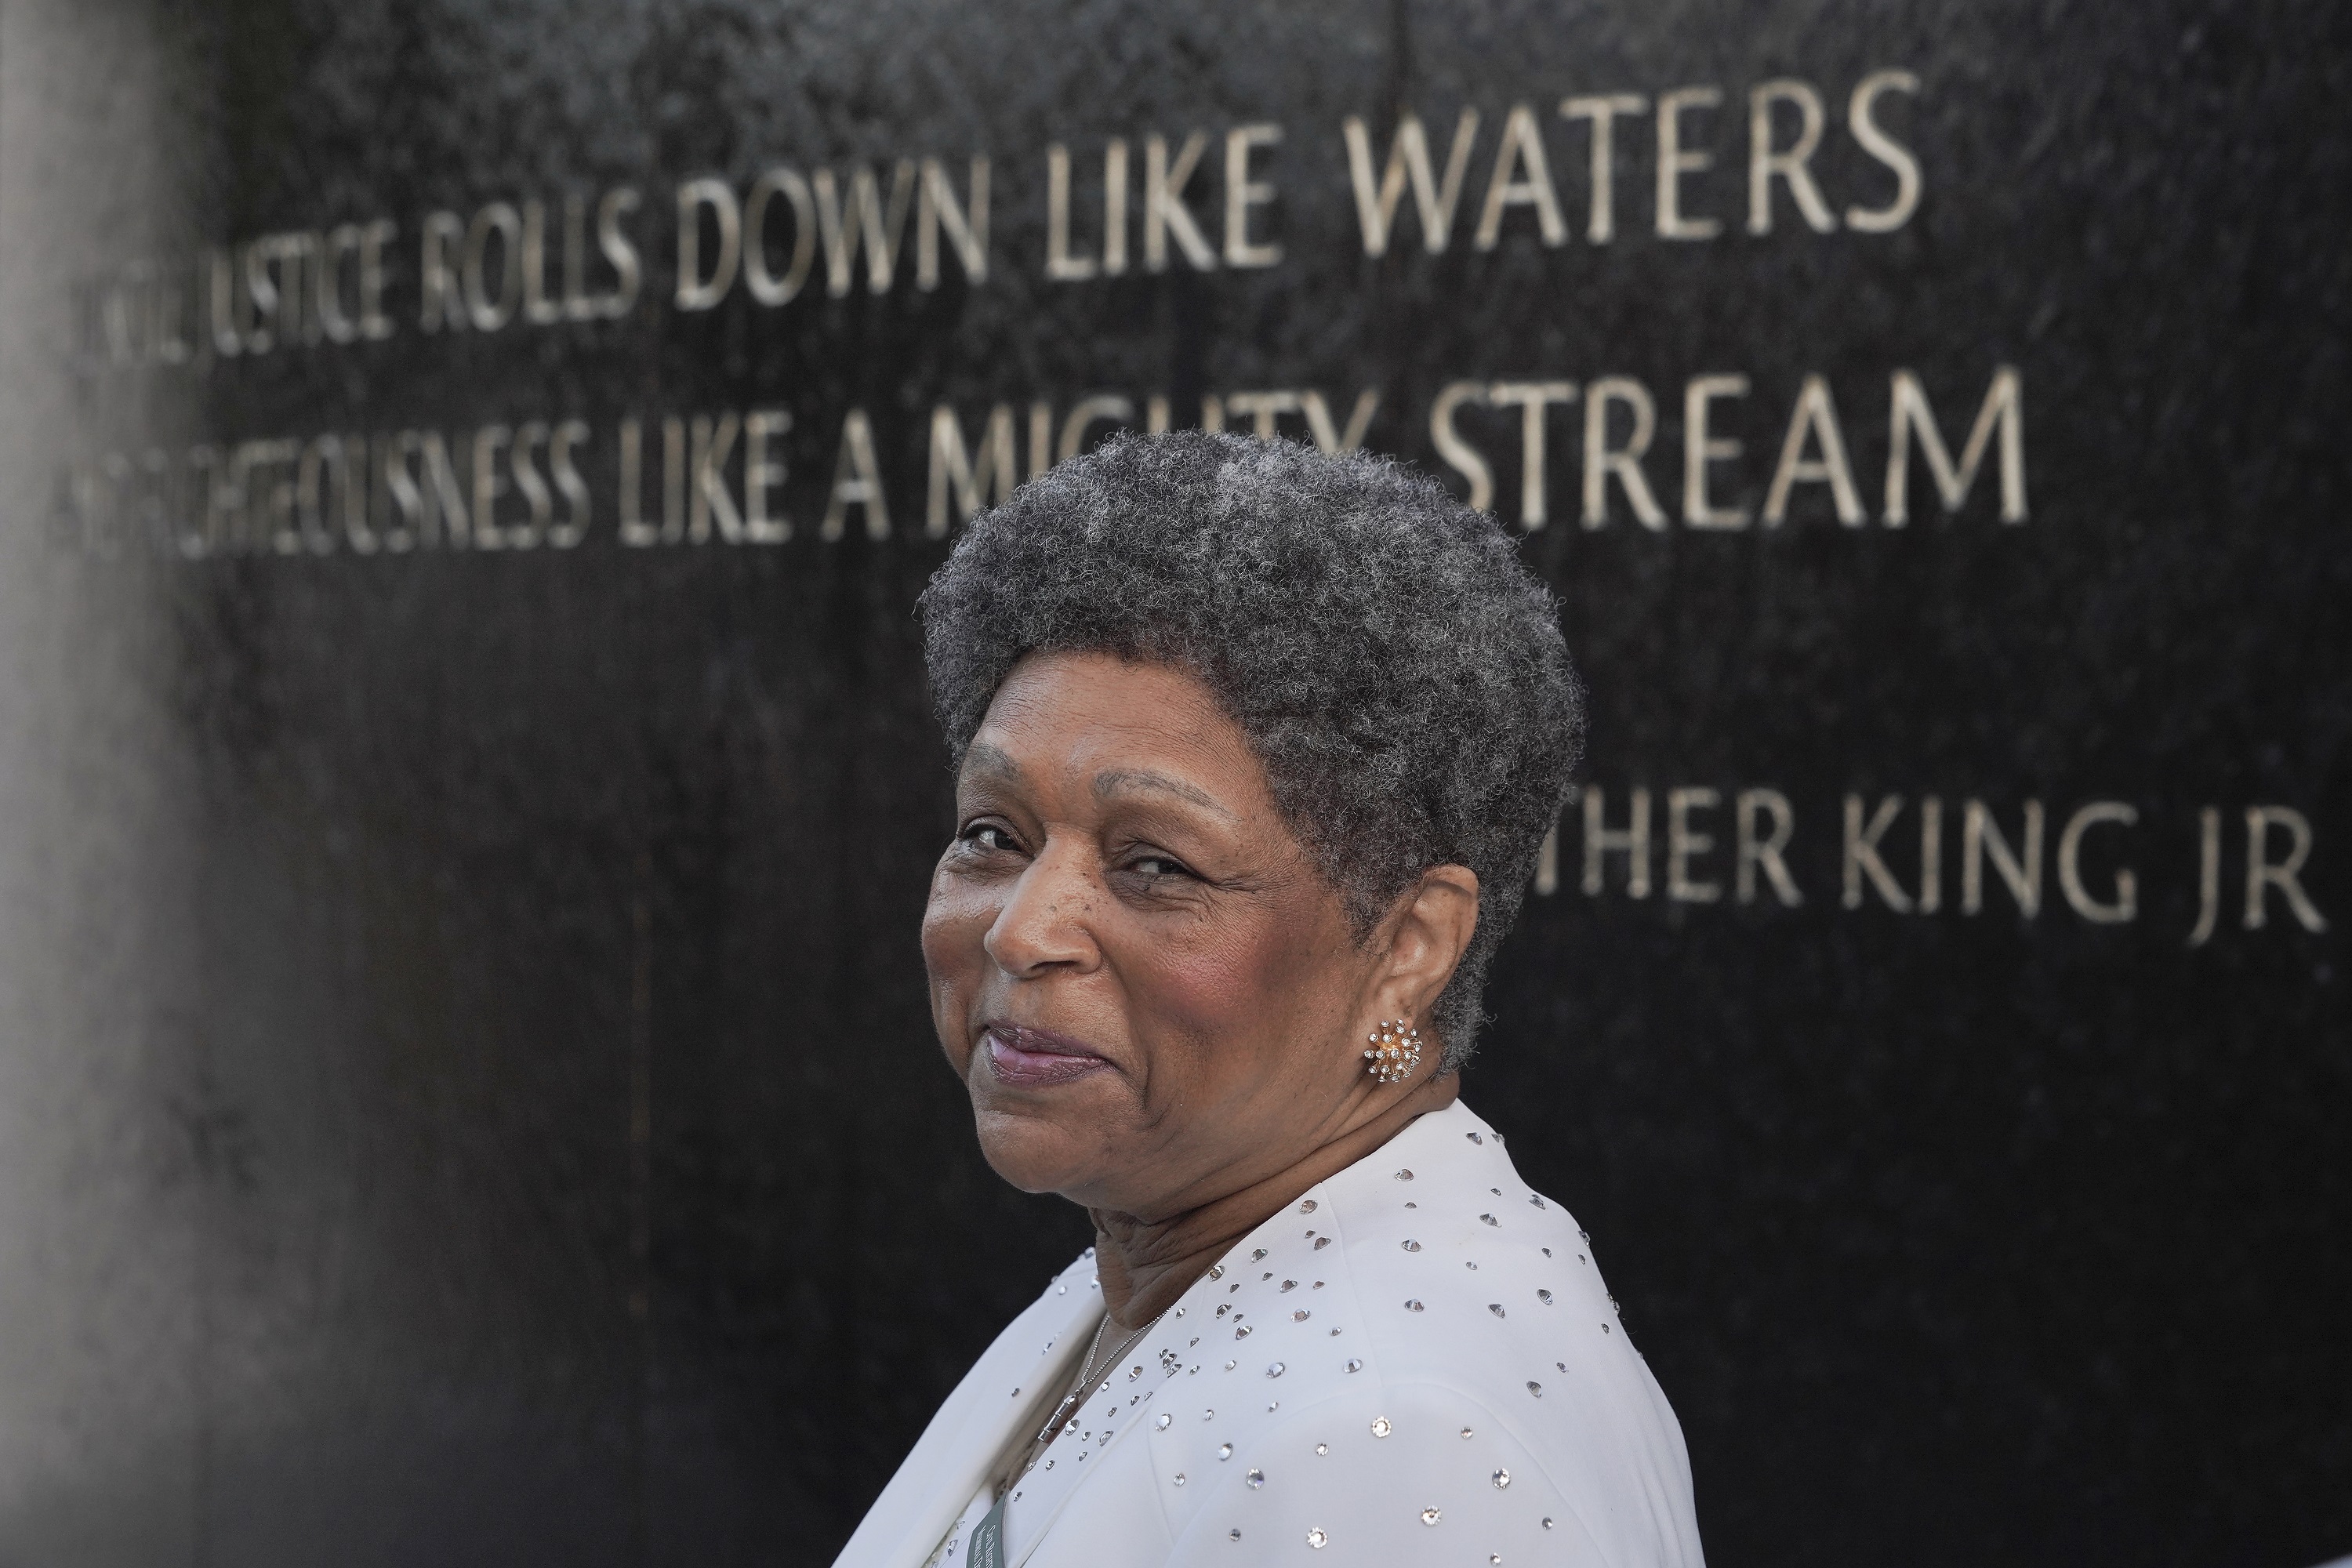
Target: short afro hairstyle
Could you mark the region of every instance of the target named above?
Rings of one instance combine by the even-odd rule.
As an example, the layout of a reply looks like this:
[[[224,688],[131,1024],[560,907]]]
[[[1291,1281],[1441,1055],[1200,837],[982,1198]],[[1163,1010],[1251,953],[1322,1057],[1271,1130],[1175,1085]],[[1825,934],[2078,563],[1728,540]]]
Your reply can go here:
[[[1092,651],[1181,666],[1203,681],[1255,748],[1282,816],[1343,901],[1360,942],[1426,868],[1454,862],[1478,876],[1481,905],[1474,936],[1430,1017],[1450,1071],[1467,1059],[1484,1019],[1479,1001],[1488,963],[1517,916],[1543,841],[1565,803],[1583,741],[1584,695],[1559,630],[1557,605],[1494,518],[1462,505],[1428,476],[1366,452],[1327,454],[1302,444],[1193,430],[1119,436],[1030,481],[971,523],[918,604],[936,708],[958,766],[1002,682],[1021,657],[1036,650]]]

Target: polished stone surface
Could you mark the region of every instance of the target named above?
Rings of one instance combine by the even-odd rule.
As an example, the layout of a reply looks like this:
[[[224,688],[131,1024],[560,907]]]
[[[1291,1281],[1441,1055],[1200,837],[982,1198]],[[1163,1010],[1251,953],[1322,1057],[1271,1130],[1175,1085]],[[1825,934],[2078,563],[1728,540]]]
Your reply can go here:
[[[1085,1239],[1080,1217],[1004,1189],[973,1150],[961,1090],[939,1063],[912,932],[949,823],[909,606],[948,542],[926,532],[935,407],[976,457],[997,403],[1024,466],[1032,403],[1046,447],[1088,395],[1368,442],[1467,491],[1432,410],[1454,393],[1453,431],[1524,525],[1529,409],[1545,438],[1544,572],[1595,700],[1590,773],[1606,833],[1648,792],[1646,897],[1565,818],[1550,890],[1529,898],[1468,1093],[1531,1183],[1571,1205],[1606,1254],[1629,1329],[1676,1407],[1720,1562],[2305,1563],[2352,1542],[2346,21],[2317,7],[2126,3],[13,6],[0,18],[0,231],[10,502],[1,971],[11,1041],[0,1252],[0,1558],[89,1563],[825,1562],[970,1359]],[[988,277],[943,234],[932,289],[916,279],[919,175],[890,289],[817,249],[798,298],[677,305],[678,193],[713,178],[991,157]],[[383,335],[141,364],[75,289],[208,247],[390,219]],[[428,489],[435,431],[463,504],[489,497],[513,546],[383,544],[404,503],[303,532],[296,458],[230,521],[154,521],[74,488],[107,454],[356,435]],[[556,321],[420,327],[427,215],[542,204]],[[1909,372],[1952,457],[2005,366],[2020,388],[2020,521],[2002,521],[2002,433],[1949,516],[1913,444],[1906,523],[1889,526],[1889,421]],[[1480,113],[1443,255],[1408,177],[1385,256],[1367,257],[1343,123],[1384,169],[1399,114],[1426,127],[1434,199],[1465,106]],[[1751,93],[1805,83],[1823,105],[1818,233],[1786,177],[1750,232]],[[563,309],[566,195],[616,206],[643,273],[619,315]],[[1656,429],[1642,467],[1661,525],[1582,523],[1588,411],[1622,445],[1640,390]],[[1147,266],[1147,139],[1207,132],[1188,211]],[[2300,820],[2314,930],[2260,884],[2247,924],[2249,810],[2281,861]],[[663,419],[727,448],[664,542]],[[1560,102],[1622,93],[1609,237],[1594,237],[1591,119]],[[1818,422],[1792,458],[1784,517],[1765,518],[1792,419],[1833,417],[1861,521],[1843,522]],[[1657,107],[1685,98],[1678,217],[1711,238],[1659,234]],[[1128,143],[1129,254],[1102,277],[1106,139]],[[793,531],[754,535],[744,466],[752,415]],[[1049,277],[1049,143],[1069,148],[1071,258]],[[624,542],[622,428],[638,424],[648,545]],[[578,420],[590,512],[574,546],[554,427]],[[1851,100],[1874,72],[1905,71],[1875,101],[1916,210]],[[1685,482],[1694,408],[1740,447]],[[2000,853],[2022,860],[2038,802],[2038,912],[2026,919]],[[890,525],[836,483],[871,446]],[[1229,223],[1232,152],[1275,193]],[[583,249],[582,301],[619,297],[611,255]],[[1769,104],[1778,148],[1798,133],[1802,94]]]

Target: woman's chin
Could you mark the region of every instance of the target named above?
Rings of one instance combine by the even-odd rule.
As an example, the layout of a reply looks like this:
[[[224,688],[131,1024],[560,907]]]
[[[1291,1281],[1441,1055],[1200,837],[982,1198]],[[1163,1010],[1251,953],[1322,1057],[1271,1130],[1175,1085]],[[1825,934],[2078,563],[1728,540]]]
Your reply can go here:
[[[1091,1119],[1074,1116],[1066,1122],[1029,1105],[1014,1110],[976,1104],[975,1124],[982,1156],[1000,1177],[1020,1190],[1033,1194],[1057,1193],[1066,1195],[1097,1185],[1105,1174],[1102,1139]]]

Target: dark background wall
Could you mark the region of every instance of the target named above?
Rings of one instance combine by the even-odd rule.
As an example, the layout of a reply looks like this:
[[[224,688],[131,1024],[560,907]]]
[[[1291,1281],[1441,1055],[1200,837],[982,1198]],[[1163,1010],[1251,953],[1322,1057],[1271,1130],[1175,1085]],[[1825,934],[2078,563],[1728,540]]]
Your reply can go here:
[[[1466,1095],[1598,1246],[1689,1440],[1705,1536],[1718,1562],[2287,1564],[2352,1551],[2352,1033],[2342,999],[2347,918],[2347,25],[2321,4],[310,4],[15,5],[0,17],[7,498],[5,1251],[0,1253],[0,1563],[824,1563],[976,1352],[1085,1237],[1081,1215],[1011,1192],[979,1160],[926,1021],[913,924],[949,822],[910,605],[949,544],[926,531],[934,408],[970,443],[1003,403],[1027,462],[1029,405],[1166,395],[1178,425],[1209,396],[1316,388],[1339,424],[1375,387],[1366,444],[1430,466],[1468,493],[1432,411],[1453,390],[1498,515],[1527,528],[1520,383],[1561,382],[1526,534],[1595,691],[1591,780],[1605,829],[1646,792],[1649,841],[1609,853],[1572,806],[1492,994]],[[936,288],[915,278],[916,217],[887,288],[677,304],[677,190],[939,160],[967,201],[972,156],[990,160],[984,279],[943,242]],[[408,465],[435,431],[471,508],[483,427],[578,419],[588,528],[572,546],[356,548],[402,521],[380,467],[355,531],[333,498],[306,514],[298,454],[336,434]],[[637,193],[622,221],[643,282],[617,318],[424,330],[428,214]],[[235,355],[198,342],[184,363],[154,323],[210,247],[395,224],[379,336],[339,342],[311,304],[258,351],[244,248],[224,296]],[[646,516],[662,523],[662,421],[782,409],[781,542],[625,542],[622,427],[636,420]],[[1385,255],[1368,256],[1341,127],[1366,121],[1377,166],[1406,111],[1443,174],[1459,114],[1479,121],[1442,252],[1431,253],[1408,182]],[[1907,522],[1885,521],[1899,372],[1916,377],[1955,457],[2005,371],[2018,388],[2019,505],[2004,506],[2001,433],[1948,507],[1912,437]],[[1582,516],[1591,384],[1630,378],[1655,402],[1655,529],[1612,487],[1598,526]],[[1772,184],[1769,233],[1750,232],[1750,92],[1806,83],[1826,233]],[[1145,137],[1210,134],[1186,191],[1215,266],[1144,264]],[[1130,148],[1126,273],[1049,278],[1048,146],[1069,149],[1073,248],[1101,260],[1103,145]],[[1860,519],[1798,469],[1783,521],[1766,523],[1808,376],[1832,399]],[[1514,105],[1527,105],[1560,220],[1550,244],[1538,199],[1476,235]],[[1676,185],[1712,238],[1663,235],[1655,110],[1663,94],[1722,95],[1677,121],[1712,165]],[[1271,265],[1226,264],[1227,137],[1271,122],[1247,216]],[[1696,377],[1746,376],[1709,405],[1707,503],[1746,527],[1693,526],[1686,395]],[[1585,94],[1620,94],[1612,235],[1596,238]],[[1854,129],[1852,95],[1889,70],[1874,121],[1918,171],[1916,205]],[[1790,903],[1738,829],[1785,804]],[[492,524],[530,527],[528,488],[495,440]],[[888,517],[848,500],[868,427]],[[1988,817],[2034,892],[2022,900],[1980,850]],[[713,483],[748,509],[741,437]],[[2059,841],[2085,805],[2071,896]]]

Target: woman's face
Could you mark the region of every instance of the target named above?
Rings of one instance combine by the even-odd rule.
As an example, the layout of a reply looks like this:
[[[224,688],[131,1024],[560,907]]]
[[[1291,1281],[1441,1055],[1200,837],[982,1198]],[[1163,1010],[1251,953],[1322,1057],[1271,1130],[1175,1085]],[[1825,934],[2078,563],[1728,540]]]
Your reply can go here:
[[[1386,921],[1365,944],[1353,940],[1341,900],[1278,816],[1264,770],[1206,687],[1184,669],[1098,654],[1040,653],[1024,658],[1002,686],[967,754],[958,784],[958,833],[936,869],[922,933],[935,1021],[945,1053],[967,1083],[985,1157],[1016,1186],[1150,1220],[1189,1209],[1279,1172],[1376,1111],[1376,1097],[1396,1097],[1363,1071],[1363,1039],[1378,1018],[1433,997],[1460,949],[1399,965],[1398,920]],[[1435,1066],[1431,1048],[1414,1079]]]

